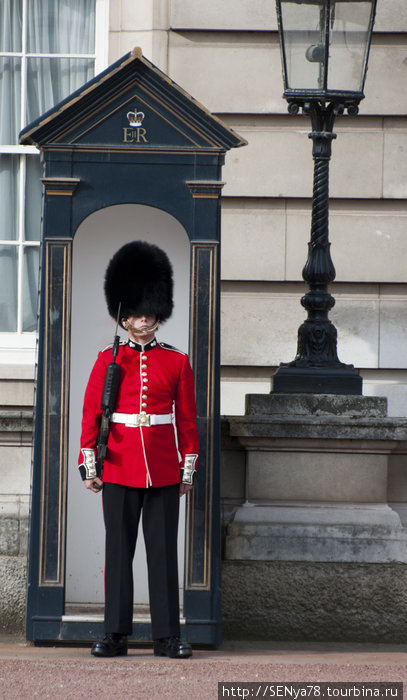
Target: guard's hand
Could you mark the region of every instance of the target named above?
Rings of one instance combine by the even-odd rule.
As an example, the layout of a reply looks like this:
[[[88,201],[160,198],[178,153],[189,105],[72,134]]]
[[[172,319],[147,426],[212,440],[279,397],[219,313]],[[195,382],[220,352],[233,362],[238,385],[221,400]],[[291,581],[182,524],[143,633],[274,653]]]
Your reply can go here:
[[[92,477],[94,478],[84,480],[84,484],[86,488],[94,492],[95,493],[100,493],[103,487],[103,483],[102,480],[98,477]]]
[[[180,484],[179,495],[182,496],[186,493],[192,490],[193,486],[192,484],[188,484],[181,482]]]

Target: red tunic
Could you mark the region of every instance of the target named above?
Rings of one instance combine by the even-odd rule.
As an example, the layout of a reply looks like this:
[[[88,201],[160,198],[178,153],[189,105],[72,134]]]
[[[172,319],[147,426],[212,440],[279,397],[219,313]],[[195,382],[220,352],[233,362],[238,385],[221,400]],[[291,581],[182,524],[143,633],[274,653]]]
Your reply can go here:
[[[135,487],[164,486],[181,482],[180,472],[186,457],[194,463],[198,454],[198,441],[193,374],[187,355],[171,346],[158,343],[155,339],[143,347],[132,342],[120,345],[116,361],[121,367],[120,383],[114,413],[133,414],[170,414],[175,412],[176,420],[168,424],[137,427],[127,426],[123,423],[111,422],[106,457],[104,462],[103,481]],[[96,445],[101,413],[100,405],[107,365],[112,361],[112,350],[109,348],[99,353],[86,389],[84,401],[79,466],[85,466],[88,457],[96,454]]]

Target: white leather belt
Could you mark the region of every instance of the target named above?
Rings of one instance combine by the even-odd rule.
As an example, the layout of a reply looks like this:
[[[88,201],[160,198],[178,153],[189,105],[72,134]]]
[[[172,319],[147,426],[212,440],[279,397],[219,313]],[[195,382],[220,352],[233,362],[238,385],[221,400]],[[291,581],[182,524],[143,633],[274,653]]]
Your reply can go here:
[[[124,424],[128,427],[154,426],[156,425],[171,424],[172,420],[172,414],[149,414],[145,413],[137,414],[131,414],[114,412],[111,417],[111,422]]]

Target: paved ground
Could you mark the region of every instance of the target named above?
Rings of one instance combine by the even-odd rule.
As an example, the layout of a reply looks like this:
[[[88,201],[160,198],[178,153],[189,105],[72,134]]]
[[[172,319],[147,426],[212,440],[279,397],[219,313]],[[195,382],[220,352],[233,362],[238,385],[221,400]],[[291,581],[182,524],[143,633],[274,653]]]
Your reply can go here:
[[[233,682],[233,690],[223,691],[221,697],[245,697],[243,682],[261,683],[260,692],[250,694],[255,697],[291,697],[284,688],[274,695],[269,683],[290,684],[297,681],[309,684],[345,682],[355,683],[404,682],[407,696],[407,646],[389,646],[277,643],[226,643],[218,650],[194,650],[193,658],[181,661],[154,657],[150,648],[131,647],[127,657],[108,659],[97,659],[91,656],[89,646],[34,646],[20,639],[0,637],[0,700],[51,699],[55,700],[85,698],[98,700],[108,698],[177,698],[207,699],[218,698],[218,682]],[[367,696],[367,691],[362,689],[360,698]],[[347,691],[347,697],[356,697]]]

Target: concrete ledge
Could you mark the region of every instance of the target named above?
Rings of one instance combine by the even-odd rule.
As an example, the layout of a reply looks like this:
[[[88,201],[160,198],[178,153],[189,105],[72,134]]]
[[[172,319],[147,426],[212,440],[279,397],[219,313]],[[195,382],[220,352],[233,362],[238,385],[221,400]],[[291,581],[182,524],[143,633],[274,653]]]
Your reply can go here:
[[[297,394],[272,393],[268,394],[246,394],[246,415],[277,415],[290,416],[294,415],[309,416],[341,416],[350,418],[359,417],[372,418],[383,417],[387,416],[387,399],[383,397],[348,395],[304,394]]]
[[[407,531],[402,527],[399,515],[386,504],[349,503],[345,504],[286,504],[261,505],[245,505],[237,509],[226,530],[225,545],[225,559],[230,560],[334,562],[388,563],[407,563]]]
[[[229,416],[225,418],[223,428],[227,435],[238,438],[241,443],[247,438],[269,438],[309,439],[341,440],[342,444],[347,440],[373,441],[394,443],[394,448],[398,451],[407,452],[407,418],[363,418],[353,419],[348,417],[328,415],[317,417],[310,415],[306,416],[258,415],[254,416],[247,415],[243,416]]]
[[[362,564],[336,563],[224,561],[222,565],[223,633],[225,639],[268,640],[407,643],[407,628],[405,622],[407,614],[407,564]]]
[[[0,432],[27,432],[31,433],[33,429],[33,409],[29,410],[0,410]]]
[[[0,409],[0,447],[14,447],[31,446],[33,437],[33,409],[21,410],[10,410]],[[6,458],[3,455],[3,465]]]

